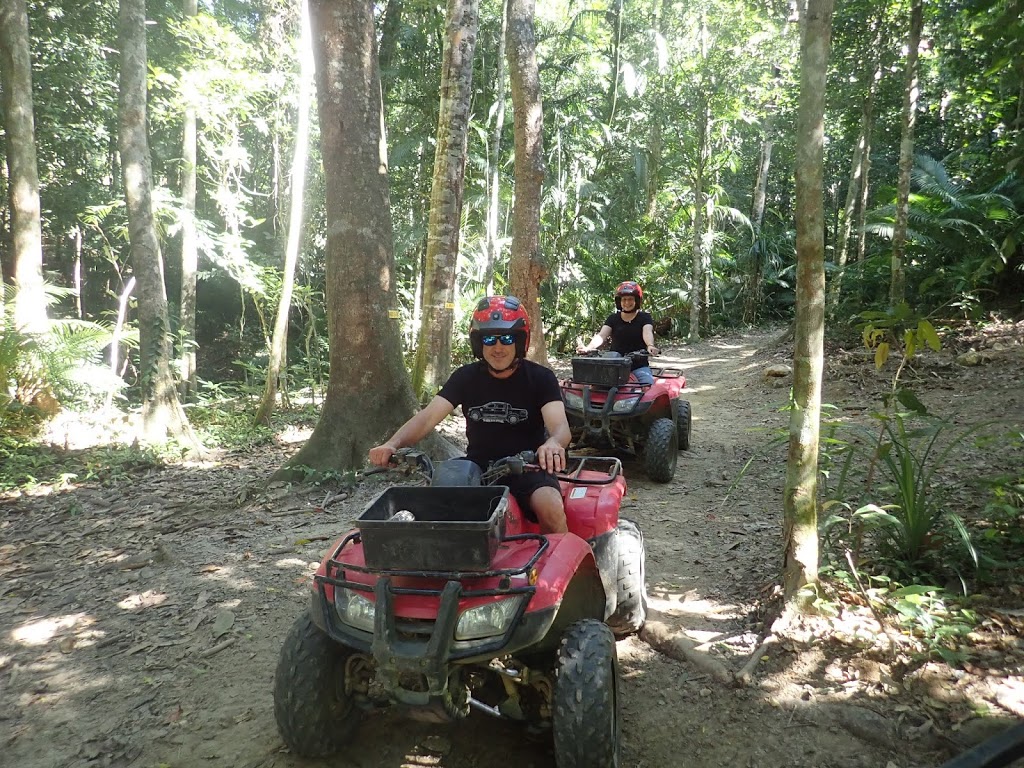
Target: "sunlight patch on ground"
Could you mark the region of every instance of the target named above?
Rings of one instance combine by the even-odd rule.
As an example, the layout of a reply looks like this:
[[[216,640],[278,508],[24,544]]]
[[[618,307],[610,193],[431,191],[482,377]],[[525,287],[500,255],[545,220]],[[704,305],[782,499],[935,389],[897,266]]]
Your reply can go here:
[[[80,627],[84,628],[94,624],[96,620],[86,613],[78,613],[61,616],[46,618],[24,624],[12,631],[9,636],[13,642],[27,646],[40,646],[48,644],[61,631]]]
[[[704,599],[690,599],[687,593],[679,593],[665,592],[658,596],[648,593],[648,603],[652,609],[668,616],[675,616],[692,615],[728,619],[741,617],[745,613],[736,605],[718,603],[712,600]]]
[[[284,445],[290,445],[307,442],[313,432],[312,428],[290,425],[275,434],[275,442]]]
[[[138,593],[128,596],[117,604],[120,609],[132,611],[161,605],[168,599],[166,594],[152,590],[147,590],[146,592]]]

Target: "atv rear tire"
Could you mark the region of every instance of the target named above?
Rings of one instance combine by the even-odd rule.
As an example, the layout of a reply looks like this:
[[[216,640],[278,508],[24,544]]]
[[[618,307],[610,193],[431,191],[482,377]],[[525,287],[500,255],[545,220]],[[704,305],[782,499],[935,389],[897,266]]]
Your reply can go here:
[[[690,402],[683,400],[677,400],[678,407],[676,420],[679,449],[684,451],[690,449],[690,441],[692,429],[692,412]]]
[[[620,736],[620,718],[618,696],[618,664],[614,637],[608,626],[594,619],[587,619],[571,624],[563,636],[558,656],[553,698],[553,714],[552,725],[557,768],[616,768],[619,764]]]
[[[656,482],[666,483],[672,481],[675,471],[679,452],[678,436],[675,422],[669,418],[658,418],[651,423],[644,449],[644,465],[646,473],[650,479]]]
[[[617,556],[617,598],[615,611],[605,620],[618,640],[641,631],[646,619],[647,601],[645,585],[645,549],[642,534],[636,523],[630,520],[620,519],[615,537]]]
[[[284,642],[275,675],[274,688],[274,712],[280,734],[291,752],[306,757],[323,757],[337,753],[347,744],[360,719],[359,713],[345,690],[345,663],[351,651],[333,641],[313,623],[305,612],[293,625]]]

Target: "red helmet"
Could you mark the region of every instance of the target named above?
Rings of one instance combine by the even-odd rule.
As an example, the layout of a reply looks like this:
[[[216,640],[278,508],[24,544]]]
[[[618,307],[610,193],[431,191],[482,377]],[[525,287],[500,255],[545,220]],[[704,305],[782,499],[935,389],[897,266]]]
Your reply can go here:
[[[525,358],[530,339],[530,329],[529,318],[525,308],[517,297],[509,296],[489,296],[480,300],[472,316],[470,327],[470,344],[474,356],[482,359],[483,355],[482,337],[486,335],[499,335],[513,333],[516,337],[516,352],[518,357]]]
[[[634,281],[624,281],[617,286],[615,294],[615,302],[617,309],[621,310],[621,298],[624,296],[633,296],[636,301],[636,309],[639,310],[642,305],[643,292],[639,284]]]

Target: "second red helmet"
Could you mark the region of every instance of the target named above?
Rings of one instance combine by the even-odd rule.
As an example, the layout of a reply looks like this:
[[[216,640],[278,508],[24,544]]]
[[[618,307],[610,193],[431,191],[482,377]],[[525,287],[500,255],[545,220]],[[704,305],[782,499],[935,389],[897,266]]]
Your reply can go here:
[[[617,286],[615,294],[615,301],[617,309],[621,310],[621,298],[625,296],[633,296],[636,301],[636,305],[635,309],[639,310],[642,305],[643,292],[639,284],[634,281],[624,281]]]

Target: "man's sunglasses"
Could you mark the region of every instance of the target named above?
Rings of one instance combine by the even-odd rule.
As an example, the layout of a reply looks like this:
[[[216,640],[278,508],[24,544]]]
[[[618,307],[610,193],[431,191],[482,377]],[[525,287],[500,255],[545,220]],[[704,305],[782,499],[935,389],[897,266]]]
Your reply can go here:
[[[503,345],[513,345],[516,340],[515,334],[503,334],[501,335],[486,335],[482,336],[482,344],[485,346],[493,346],[499,342]]]

